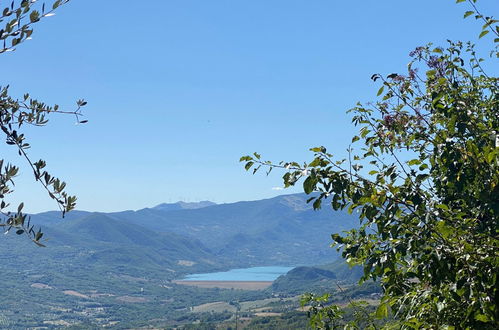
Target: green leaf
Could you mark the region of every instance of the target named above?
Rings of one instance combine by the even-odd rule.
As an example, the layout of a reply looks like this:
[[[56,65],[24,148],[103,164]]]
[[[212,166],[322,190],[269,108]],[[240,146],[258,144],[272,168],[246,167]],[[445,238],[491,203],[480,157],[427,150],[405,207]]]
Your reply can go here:
[[[416,165],[420,165],[421,163],[422,162],[418,159],[413,159],[409,161],[408,164],[410,166]]]
[[[311,162],[310,162],[308,166],[311,167],[316,167],[320,165],[321,163],[321,158],[318,157],[316,158]]]
[[[378,307],[375,314],[376,318],[381,319],[386,318],[388,315],[388,307],[386,303],[383,303],[378,306]]]
[[[485,30],[481,32],[479,36],[479,38],[481,38],[489,33],[489,30]]]
[[[449,226],[443,221],[439,221],[436,226],[439,233],[445,238],[447,238],[451,236],[454,230],[454,228],[450,226]]]
[[[315,148],[310,148],[310,151],[315,152],[325,153],[326,152],[326,148],[324,147],[313,147]]]
[[[384,86],[381,86],[378,91],[377,94],[377,96],[379,96],[383,93],[384,89]]]
[[[440,209],[442,209],[448,211],[449,209],[449,207],[447,205],[443,204],[439,204],[435,206]]]
[[[464,18],[468,18],[467,17],[474,14],[474,11],[466,11],[464,15]]]
[[[305,180],[303,183],[304,192],[307,194],[309,194],[314,191],[317,181],[313,175],[309,175]]]
[[[61,2],[61,0],[58,0],[54,2],[52,8],[55,9],[60,6]]]
[[[483,322],[488,322],[490,321],[489,317],[485,316],[487,315],[481,314],[475,314],[475,320],[477,320]]]
[[[39,20],[39,12],[35,10],[33,10],[30,14],[30,19],[31,23],[35,22]]]
[[[253,159],[251,156],[242,156],[239,161],[241,162],[245,161],[249,161]]]
[[[251,162],[247,162],[245,165],[245,170],[249,170],[254,164],[254,162],[250,161]]]
[[[322,200],[319,198],[314,201],[313,206],[314,210],[317,210],[321,208]]]
[[[40,247],[46,247],[46,246],[38,241],[34,240],[33,242]]]
[[[35,241],[38,241],[42,238],[43,234],[40,230],[36,233],[35,237]]]
[[[488,163],[492,163],[495,159],[496,153],[493,151],[490,152],[486,154],[487,161]]]

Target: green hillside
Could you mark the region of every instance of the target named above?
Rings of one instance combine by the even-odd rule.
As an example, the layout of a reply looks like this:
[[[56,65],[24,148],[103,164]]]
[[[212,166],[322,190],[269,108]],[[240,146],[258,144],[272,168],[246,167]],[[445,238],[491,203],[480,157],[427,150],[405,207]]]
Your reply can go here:
[[[92,213],[81,211],[70,212],[63,221],[57,212],[48,212],[33,216],[33,222],[57,228],[93,241],[124,244],[137,244],[141,246],[158,243],[156,239],[161,234],[177,235],[186,239],[182,244],[195,244],[215,255],[230,267],[234,265],[242,267],[268,265],[306,265],[321,264],[335,260],[338,256],[334,249],[329,248],[331,233],[339,232],[358,226],[358,219],[342,211],[335,212],[328,208],[315,212],[306,202],[307,196],[303,194],[277,196],[270,199],[217,205],[209,202],[162,204],[156,207],[139,210],[108,213]],[[59,237],[62,241],[67,238]]]
[[[57,322],[62,319],[78,328],[135,328],[147,326],[166,327],[203,320],[222,319],[227,316],[225,312],[206,315],[190,312],[193,306],[218,302],[229,304],[238,301],[259,301],[264,305],[277,294],[291,296],[307,291],[317,285],[331,289],[340,276],[351,276],[332,266],[298,267],[277,281],[271,289],[258,291],[204,289],[177,285],[173,281],[187,274],[216,271],[249,266],[282,265],[309,265],[334,260],[338,255],[329,246],[329,233],[353,227],[357,221],[345,213],[326,211],[314,212],[305,204],[305,195],[288,195],[265,200],[218,205],[204,204],[202,208],[189,207],[171,210],[166,206],[133,211],[103,213],[79,211],[71,212],[62,220],[58,212],[47,212],[32,216],[32,222],[43,226],[45,248],[39,248],[24,237],[9,233],[0,240],[3,283],[10,289],[5,291],[0,301],[5,308],[0,313],[0,327],[15,329],[47,327],[44,322]]]
[[[294,295],[301,294],[305,292],[322,293],[337,291],[341,288],[346,290],[345,294],[357,296],[368,295],[372,293],[379,292],[379,284],[368,282],[359,286],[358,283],[363,274],[362,267],[350,267],[341,259],[331,263],[312,267],[306,266],[297,267],[276,279],[268,290],[274,293],[278,293],[281,295]]]
[[[329,234],[349,229],[358,225],[358,220],[344,211],[335,212],[327,208],[315,212],[306,202],[307,196],[303,194],[294,195],[286,195],[264,200],[207,206],[202,208],[165,211],[154,209],[145,209],[137,211],[130,211],[108,214],[115,219],[143,226],[154,231],[165,232],[172,232],[199,240],[218,256],[230,259],[242,266],[261,265],[279,265],[316,264],[328,262],[337,258],[335,250],[328,248],[331,242]]]

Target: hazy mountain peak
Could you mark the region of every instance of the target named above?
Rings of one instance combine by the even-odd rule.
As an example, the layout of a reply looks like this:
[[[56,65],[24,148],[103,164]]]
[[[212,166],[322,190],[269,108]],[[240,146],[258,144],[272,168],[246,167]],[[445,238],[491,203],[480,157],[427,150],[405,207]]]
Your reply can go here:
[[[187,209],[198,209],[214,205],[216,205],[216,203],[209,201],[192,202],[188,202],[178,201],[180,202],[172,203],[162,203],[152,208],[154,209],[164,211],[180,210]]]
[[[285,195],[281,196],[281,200],[280,203],[285,205],[291,208],[295,211],[304,211],[312,209],[311,205],[306,203],[306,199],[310,196],[307,196],[303,194],[295,194],[291,195]]]

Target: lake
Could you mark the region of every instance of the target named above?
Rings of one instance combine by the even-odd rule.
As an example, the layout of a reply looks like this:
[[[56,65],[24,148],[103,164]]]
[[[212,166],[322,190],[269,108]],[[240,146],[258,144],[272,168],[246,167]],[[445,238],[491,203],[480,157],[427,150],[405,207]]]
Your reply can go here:
[[[199,274],[192,274],[187,276],[182,281],[274,281],[278,277],[285,274],[295,267],[273,266],[267,266],[265,267],[257,267],[234,269],[228,271]]]

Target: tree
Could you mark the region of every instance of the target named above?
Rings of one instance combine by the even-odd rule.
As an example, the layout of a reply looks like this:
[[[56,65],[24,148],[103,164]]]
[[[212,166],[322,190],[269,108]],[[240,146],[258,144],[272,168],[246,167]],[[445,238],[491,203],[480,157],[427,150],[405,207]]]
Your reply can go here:
[[[27,151],[30,146],[21,130],[24,125],[45,126],[48,121],[48,116],[53,113],[74,115],[78,123],[85,123],[85,120],[80,120],[82,107],[87,103],[83,100],[78,100],[76,110],[72,111],[61,110],[58,105],[50,106],[33,98],[27,93],[21,99],[10,96],[8,85],[0,88],[0,128],[6,138],[6,144],[14,146],[18,151],[19,155],[25,159],[33,171],[35,180],[39,182],[47,192],[50,198],[54,199],[63,215],[75,207],[76,197],[68,195],[65,190],[66,183],[54,177],[45,170],[46,162],[42,160],[32,161],[29,157]],[[32,25],[43,19],[54,15],[54,11],[60,6],[66,4],[70,0],[56,0],[49,9],[45,9],[45,3],[38,7],[34,0],[22,0],[16,5],[14,1],[1,12],[0,23],[3,27],[0,31],[0,38],[3,42],[0,53],[14,51],[16,47],[31,37],[33,33]],[[24,203],[19,204],[15,213],[7,211],[10,205],[6,200],[6,196],[13,192],[14,180],[19,171],[19,167],[0,159],[0,212],[3,216],[0,222],[6,233],[13,229],[19,235],[25,234],[39,246],[44,246],[40,241],[43,235],[39,228],[36,232],[28,217],[23,211]]]
[[[498,329],[499,325],[497,278],[499,271],[499,109],[498,78],[486,72],[482,58],[478,57],[473,44],[449,41],[446,49],[429,45],[417,48],[410,53],[411,60],[405,74],[373,75],[372,80],[380,84],[377,102],[365,105],[359,103],[351,110],[353,123],[359,128],[359,134],[353,137],[348,159],[335,160],[325,147],[311,148],[315,158],[308,163],[263,161],[258,153],[241,158],[247,170],[257,171],[263,166],[269,169],[278,168],[285,170],[283,177],[285,187],[293,186],[302,178],[304,192],[312,195],[308,201],[317,209],[326,201],[336,210],[345,208],[359,215],[360,228],[332,235],[333,242],[349,264],[364,266],[364,276],[361,281],[380,280],[384,294],[375,314],[379,318],[394,317],[397,328]],[[326,297],[308,296],[307,301],[312,303],[312,322],[315,327],[332,328],[341,315],[337,307],[328,305]],[[479,38],[489,33],[495,35],[494,48],[489,55],[493,62],[498,59],[499,31],[498,21],[480,14],[475,5],[476,0],[469,0],[473,9],[464,14],[485,21]]]

